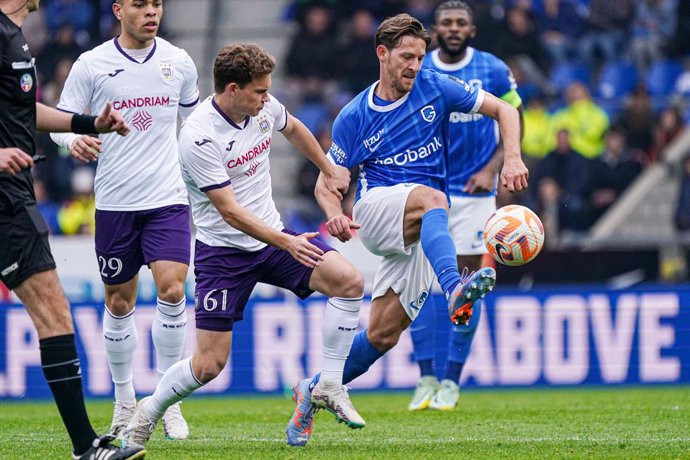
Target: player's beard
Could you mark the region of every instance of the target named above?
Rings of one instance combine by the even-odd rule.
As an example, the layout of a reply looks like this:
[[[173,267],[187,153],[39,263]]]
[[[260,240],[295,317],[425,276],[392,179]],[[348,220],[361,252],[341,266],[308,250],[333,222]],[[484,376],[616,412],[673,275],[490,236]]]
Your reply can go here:
[[[472,37],[468,36],[462,41],[461,45],[457,48],[451,48],[450,46],[440,34],[437,37],[438,43],[443,52],[450,56],[451,58],[455,59],[463,55],[470,44]]]
[[[32,12],[38,10],[39,6],[40,0],[28,0],[27,4],[27,8],[29,12]]]

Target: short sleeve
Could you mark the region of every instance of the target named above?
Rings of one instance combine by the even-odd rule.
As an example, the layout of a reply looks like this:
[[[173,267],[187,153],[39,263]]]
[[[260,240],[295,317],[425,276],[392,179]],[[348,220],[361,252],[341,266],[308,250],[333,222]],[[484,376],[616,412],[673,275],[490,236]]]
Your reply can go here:
[[[443,74],[438,74],[439,81],[442,92],[445,96],[448,106],[449,112],[477,113],[482,104],[484,96],[484,91],[473,87],[464,81],[451,75]]]
[[[191,107],[196,106],[199,102],[198,75],[196,67],[193,61],[189,55],[185,53],[183,69],[184,80],[182,85],[179,105],[183,107]]]
[[[188,175],[202,192],[206,192],[211,190],[225,187],[231,183],[223,164],[222,160],[220,147],[213,142],[209,137],[202,134],[196,135],[194,133],[184,132],[184,127],[181,133],[179,146],[180,150],[180,161],[182,166]]]
[[[269,94],[269,99],[268,103],[269,109],[273,115],[274,119],[274,129],[281,131],[285,129],[287,125],[288,119],[288,114],[286,108],[279,102],[277,98]]]
[[[337,165],[343,166],[347,168],[350,168],[359,163],[355,157],[355,152],[352,147],[352,141],[357,134],[351,127],[350,120],[340,114],[334,122],[332,130],[332,143],[327,154],[330,161]]]
[[[523,103],[517,91],[517,84],[513,75],[508,66],[502,61],[496,58],[493,68],[493,80],[495,84],[495,88],[492,92],[495,96],[500,98],[517,108]]]
[[[90,108],[92,113],[97,113],[101,108],[90,107],[93,93],[93,79],[88,65],[85,61],[83,54],[73,65],[68,76],[61,94],[57,108],[63,111],[75,113],[82,113]]]

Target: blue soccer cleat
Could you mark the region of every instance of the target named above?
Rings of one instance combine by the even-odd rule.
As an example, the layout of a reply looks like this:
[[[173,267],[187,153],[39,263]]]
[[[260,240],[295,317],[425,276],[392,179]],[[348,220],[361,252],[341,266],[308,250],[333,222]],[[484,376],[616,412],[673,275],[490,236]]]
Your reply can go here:
[[[463,277],[463,281],[455,287],[448,300],[448,311],[451,322],[456,325],[467,325],[472,317],[473,306],[476,301],[482,298],[493,289],[496,281],[496,273],[494,268],[486,267]]]
[[[311,401],[311,391],[309,387],[312,381],[311,377],[302,380],[293,387],[293,394],[292,399],[296,404],[295,410],[287,426],[286,430],[287,444],[293,446],[304,446],[308,443],[312,433],[313,419],[317,407]]]

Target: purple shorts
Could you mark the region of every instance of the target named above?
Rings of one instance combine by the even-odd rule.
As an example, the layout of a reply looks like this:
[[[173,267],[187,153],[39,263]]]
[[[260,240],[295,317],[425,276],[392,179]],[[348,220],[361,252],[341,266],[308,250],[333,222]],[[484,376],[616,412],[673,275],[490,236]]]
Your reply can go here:
[[[196,306],[195,310],[196,328],[213,331],[231,331],[234,323],[243,319],[244,309],[255,285],[260,282],[287,289],[303,299],[314,293],[309,288],[309,283],[313,269],[301,264],[286,251],[270,245],[258,251],[249,252],[234,248],[210,246],[196,240],[194,265],[196,281],[195,298]],[[325,252],[332,251],[331,247],[317,240],[309,241]],[[296,234],[288,230],[282,231],[286,233]]]
[[[96,210],[95,220],[96,224],[95,239],[96,251],[101,277],[104,284],[113,285],[125,283],[137,275],[142,265],[161,260],[174,261],[189,265],[190,258],[190,243],[191,239],[189,206],[185,205],[173,205],[155,209],[138,211],[112,211]]]

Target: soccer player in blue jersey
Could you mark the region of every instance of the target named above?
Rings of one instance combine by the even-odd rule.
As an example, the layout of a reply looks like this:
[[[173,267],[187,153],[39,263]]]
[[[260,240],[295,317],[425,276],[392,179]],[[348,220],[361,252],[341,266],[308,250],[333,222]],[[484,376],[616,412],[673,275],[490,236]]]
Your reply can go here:
[[[449,215],[450,230],[455,244],[458,266],[477,272],[481,267],[482,255],[487,252],[483,243],[483,226],[496,208],[497,177],[503,159],[501,149],[497,149],[499,140],[496,121],[480,114],[465,114],[456,112],[451,114],[449,122],[449,185],[451,204]],[[421,312],[410,328],[413,341],[415,359],[419,364],[421,376],[412,400],[408,406],[409,411],[426,409],[451,410],[456,407],[459,397],[459,381],[463,366],[467,358],[480,316],[480,306],[476,303],[470,324],[458,325],[435,324],[434,308],[427,307]],[[476,33],[472,10],[466,2],[453,0],[442,3],[435,12],[435,26],[439,48],[427,53],[423,66],[465,81],[474,88],[481,89],[502,99],[520,111],[522,102],[516,91],[516,84],[506,64],[492,54],[468,46]],[[436,327],[450,327],[448,360],[443,378],[439,384],[434,371],[434,339]]]
[[[380,26],[375,37],[376,51],[380,64],[380,79],[353,99],[339,114],[333,126],[333,142],[327,157],[336,164],[350,168],[359,166],[358,187],[352,222],[343,213],[339,198],[327,189],[321,175],[314,194],[327,215],[327,228],[330,234],[342,241],[348,241],[355,227],[363,243],[371,252],[383,257],[374,281],[369,327],[356,335],[344,368],[343,383],[347,383],[365,372],[379,358],[397,343],[402,332],[416,317],[428,296],[435,275],[447,296],[450,319],[457,324],[465,324],[471,320],[473,303],[493,288],[496,273],[490,268],[485,268],[463,279],[459,273],[454,244],[448,228],[448,120],[453,112],[478,113],[497,119],[504,144],[505,158],[500,180],[502,185],[512,192],[526,189],[528,172],[520,157],[519,138],[520,129],[517,109],[493,96],[454,77],[421,68],[430,37],[420,22],[406,13],[386,19]],[[314,406],[310,401],[312,389],[319,379],[319,375],[299,381],[295,393],[297,407],[287,427],[288,444],[306,445],[312,430]]]

